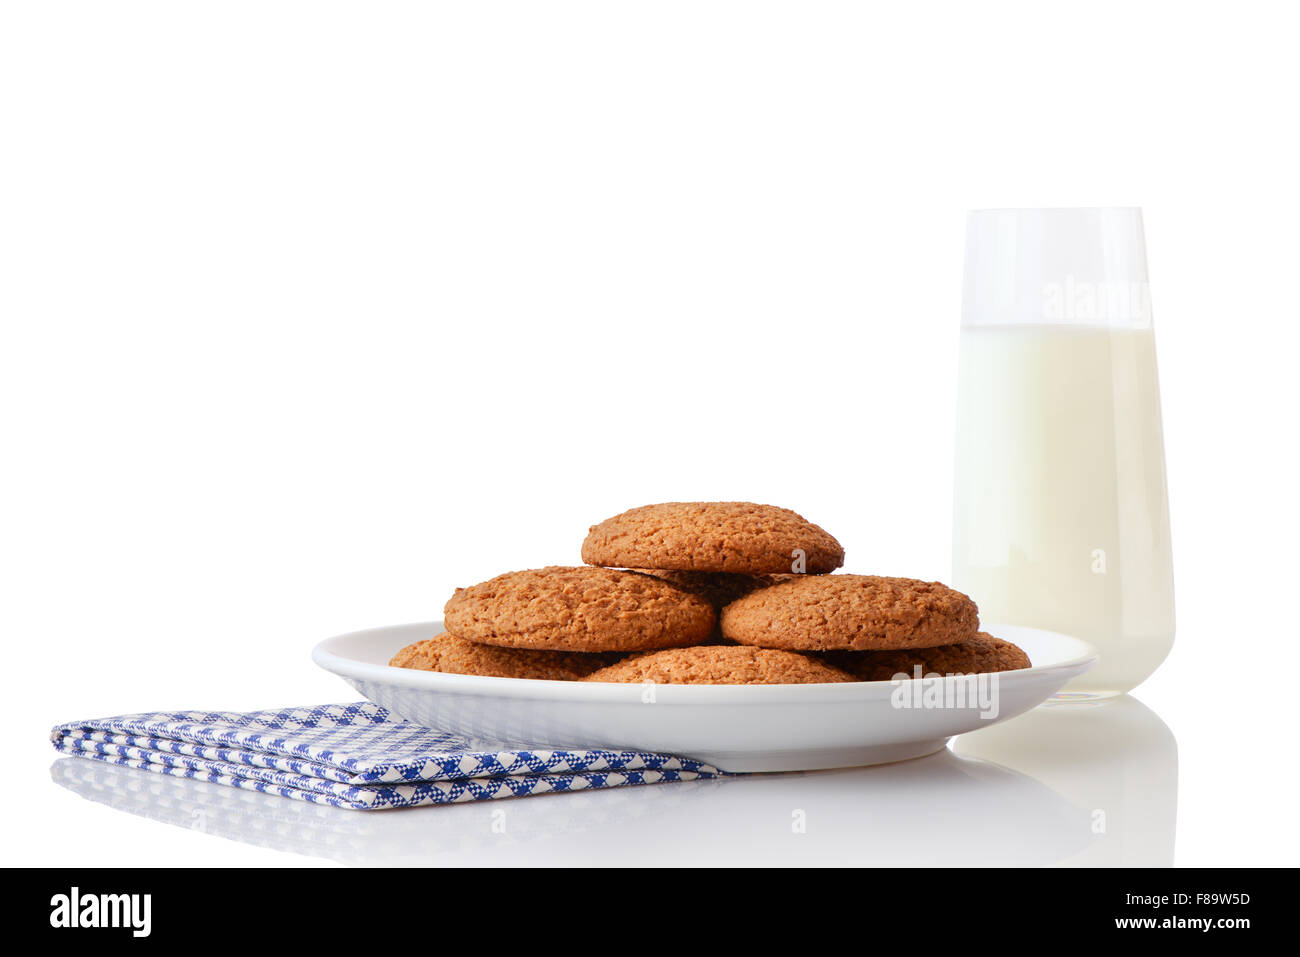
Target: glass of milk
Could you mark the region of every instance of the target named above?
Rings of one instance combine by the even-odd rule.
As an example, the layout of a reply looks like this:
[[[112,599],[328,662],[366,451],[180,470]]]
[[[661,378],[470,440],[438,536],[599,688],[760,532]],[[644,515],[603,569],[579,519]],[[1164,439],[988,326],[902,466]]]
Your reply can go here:
[[[1099,664],[1063,689],[1070,696],[1102,696],[1126,692],[1147,678],[1170,652],[1174,634],[1173,580],[1160,406],[1141,211],[1135,208],[975,210],[968,220],[958,396],[952,582],[978,602],[982,621],[1034,626],[1078,636],[1099,649]]]

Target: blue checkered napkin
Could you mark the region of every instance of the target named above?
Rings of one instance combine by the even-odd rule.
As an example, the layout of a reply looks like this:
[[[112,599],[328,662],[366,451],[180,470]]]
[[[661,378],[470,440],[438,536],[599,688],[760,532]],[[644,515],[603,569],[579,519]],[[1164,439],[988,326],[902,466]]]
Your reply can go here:
[[[632,751],[580,750],[477,750],[463,737],[404,721],[371,702],[361,702],[242,713],[208,712],[157,712],[75,722],[57,726],[51,732],[53,747],[64,753],[175,776],[197,779],[319,803],[362,810],[461,802],[546,793],[687,780],[718,775],[716,768],[689,759]]]

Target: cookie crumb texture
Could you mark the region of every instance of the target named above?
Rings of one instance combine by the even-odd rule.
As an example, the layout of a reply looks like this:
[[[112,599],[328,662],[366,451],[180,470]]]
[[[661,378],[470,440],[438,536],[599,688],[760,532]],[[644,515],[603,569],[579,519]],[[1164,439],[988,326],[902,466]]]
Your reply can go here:
[[[622,655],[597,653],[590,654],[538,651],[475,644],[447,633],[441,633],[433,638],[414,643],[401,649],[389,662],[390,666],[445,673],[480,676],[575,681],[618,661]]]
[[[774,506],[740,502],[661,503],[632,509],[591,527],[581,549],[582,560],[590,565],[686,571],[719,572],[754,575],[799,572],[823,575],[843,565],[844,551],[834,536],[792,511]],[[796,551],[803,554],[803,568],[794,567]]]
[[[913,651],[845,652],[828,652],[821,657],[825,662],[848,672],[861,681],[891,681],[897,673],[913,677],[917,666],[921,668],[922,677],[931,674],[947,675],[993,673],[1033,667],[1030,658],[1023,650],[1011,642],[981,632],[969,641]]]
[[[705,599],[680,589],[659,578],[630,571],[601,568],[555,566],[507,573],[468,588],[459,588],[444,607],[445,627],[454,635],[475,643],[538,650],[578,652],[631,652],[692,645],[708,639],[716,624],[716,612]]]
[[[978,630],[978,608],[969,597],[940,583],[900,578],[846,574],[810,577],[801,576],[742,597],[722,610],[721,631],[727,639],[752,646],[811,651],[842,650],[862,651],[922,648],[959,643],[974,638]]]
[[[706,646],[675,649],[631,656],[587,676],[581,680],[595,682],[687,684],[796,684],[849,682],[855,679],[845,671],[807,656],[791,652],[740,646]]]
[[[702,597],[719,611],[728,604],[754,591],[795,577],[788,574],[747,575],[743,574],[635,568],[631,570],[658,577],[683,590]]]

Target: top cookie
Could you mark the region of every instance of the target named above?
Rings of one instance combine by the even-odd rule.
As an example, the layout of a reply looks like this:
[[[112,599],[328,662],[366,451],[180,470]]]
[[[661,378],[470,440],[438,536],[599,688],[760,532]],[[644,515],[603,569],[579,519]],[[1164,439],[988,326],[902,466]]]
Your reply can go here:
[[[978,631],[978,610],[971,598],[940,583],[901,578],[844,574],[799,577],[749,594],[728,605],[722,612],[721,627],[724,637],[742,644],[796,650],[851,650],[856,651],[924,648],[972,640]]]
[[[592,526],[581,548],[582,559],[591,565],[689,571],[724,572],[754,575],[780,573],[825,574],[843,565],[844,550],[832,535],[789,509],[743,502],[661,503],[632,509]]]
[[[649,575],[600,567],[553,567],[507,573],[468,588],[458,588],[444,608],[445,626],[450,633],[473,642],[506,647],[578,652],[642,651],[696,644],[710,637],[716,623],[716,612],[706,600]]]

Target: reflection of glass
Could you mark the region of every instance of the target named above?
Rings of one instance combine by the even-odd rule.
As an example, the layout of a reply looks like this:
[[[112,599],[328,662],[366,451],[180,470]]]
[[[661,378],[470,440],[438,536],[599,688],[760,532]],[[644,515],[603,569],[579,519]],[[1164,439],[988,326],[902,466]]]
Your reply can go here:
[[[1137,208],[982,210],[969,216],[959,379],[952,581],[978,602],[983,620],[1043,627],[1083,638],[1099,649],[1099,664],[1066,686],[1066,691],[1111,694],[1130,690],[1150,675],[1170,651],[1174,634],[1172,570],[1159,395],[1141,213]]]
[[[1090,837],[1086,849],[1061,863],[1073,866],[1172,866],[1174,857],[1178,770],[1177,742],[1160,718],[1134,698],[1126,695],[1098,700],[1050,702],[1012,720],[958,737],[952,745],[956,754],[1007,764],[1042,782],[1079,809],[1073,826]]]

